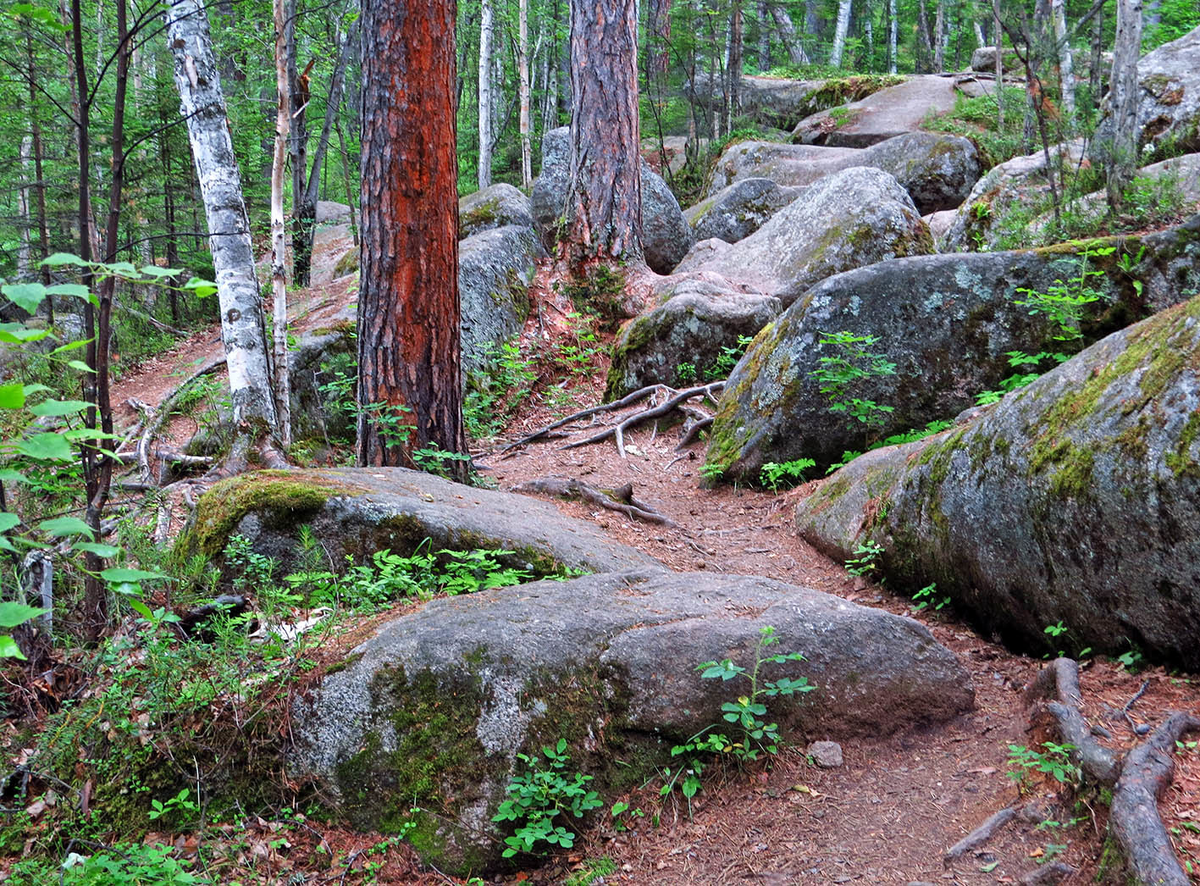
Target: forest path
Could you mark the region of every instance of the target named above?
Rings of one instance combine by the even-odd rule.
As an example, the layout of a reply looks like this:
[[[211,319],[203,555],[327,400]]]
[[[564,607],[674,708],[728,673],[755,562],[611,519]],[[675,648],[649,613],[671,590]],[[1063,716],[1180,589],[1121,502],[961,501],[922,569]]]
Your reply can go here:
[[[1034,775],[1021,795],[1009,776],[1009,744],[1038,748],[1048,735],[1028,731],[1020,692],[1044,662],[1013,654],[955,620],[949,610],[913,612],[911,601],[849,573],[798,538],[792,525],[794,505],[813,485],[775,494],[739,487],[701,488],[702,445],[681,454],[675,450],[679,428],[648,425],[627,435],[625,459],[610,442],[563,451],[560,439],[476,455],[479,469],[503,490],[542,477],[576,478],[601,489],[632,483],[635,495],[677,523],[675,528],[646,524],[578,502],[555,501],[563,514],[593,522],[616,540],[637,547],[676,570],[759,574],[921,620],[967,667],[976,691],[977,710],[947,725],[842,742],[845,765],[828,771],[808,763],[802,747],[824,735],[793,737],[798,746],[782,750],[769,769],[716,771],[688,808],[680,798],[660,806],[657,781],[625,800],[646,814],[619,833],[604,812],[572,851],[534,870],[489,881],[498,884],[559,884],[589,859],[611,858],[618,870],[595,883],[666,884],[951,884],[1017,883],[1051,857],[1079,869],[1063,884],[1082,886],[1096,878],[1107,812],[1099,803],[1063,809],[1052,805],[1054,783]],[[535,354],[540,377],[494,446],[526,434],[564,413],[599,402],[606,367],[563,361],[570,345],[581,349],[578,323],[552,290],[543,266],[532,291],[535,305],[522,337],[522,352]],[[1120,711],[1146,679],[1148,686],[1132,713],[1156,726],[1171,708],[1200,712],[1200,682],[1153,668],[1133,675],[1112,662],[1093,660],[1083,667],[1084,715],[1110,728],[1114,746],[1129,747],[1135,740]],[[357,276],[332,280],[332,266],[350,244],[344,227],[322,231],[314,257],[314,287],[291,294],[295,334],[321,326],[355,299]],[[134,396],[154,405],[199,365],[220,355],[219,328],[198,333],[115,385],[114,403]],[[1159,806],[1181,849],[1200,859],[1200,836],[1189,829],[1200,819],[1200,755],[1194,751],[1178,756],[1176,779]],[[1002,807],[1034,798],[1046,804],[1046,820],[1063,825],[1016,822],[947,869],[942,864],[943,852]],[[379,883],[447,883],[410,862],[380,873]]]

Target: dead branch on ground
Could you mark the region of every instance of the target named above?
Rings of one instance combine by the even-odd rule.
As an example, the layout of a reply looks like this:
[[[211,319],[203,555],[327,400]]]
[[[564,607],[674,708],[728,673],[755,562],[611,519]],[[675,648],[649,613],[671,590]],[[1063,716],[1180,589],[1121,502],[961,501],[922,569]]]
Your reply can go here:
[[[677,525],[669,518],[633,497],[632,483],[612,490],[597,489],[577,479],[544,478],[532,480],[517,486],[513,491],[537,493],[570,499],[580,499],[606,509],[624,514],[632,519],[673,527]]]

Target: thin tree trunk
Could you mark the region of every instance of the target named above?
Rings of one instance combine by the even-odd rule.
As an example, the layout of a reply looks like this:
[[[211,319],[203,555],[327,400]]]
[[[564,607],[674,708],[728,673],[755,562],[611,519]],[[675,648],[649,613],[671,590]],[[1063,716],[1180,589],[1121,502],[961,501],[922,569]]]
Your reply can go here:
[[[48,257],[50,253],[46,203],[46,188],[43,165],[44,151],[35,89],[36,77],[36,63],[31,34],[26,31],[26,48],[30,79],[28,84],[30,128],[35,179],[34,189],[37,203],[37,222],[42,258]],[[51,282],[49,267],[43,265],[40,270],[43,284],[49,286]],[[47,296],[48,319],[50,323],[54,323],[53,296]]]
[[[198,0],[174,0],[167,9],[168,37],[174,60],[174,77],[180,96],[207,221],[221,312],[222,332],[229,376],[233,418],[241,437],[259,437],[265,432],[276,434],[277,419],[271,389],[263,320],[248,219],[205,11]]]
[[[528,188],[532,183],[531,131],[530,118],[530,81],[529,58],[528,10],[529,0],[518,0],[518,57],[517,61],[519,85],[519,135],[521,143],[521,156],[522,186]]]
[[[568,262],[577,271],[593,262],[643,261],[637,70],[637,8],[635,0],[570,0],[571,63],[573,109],[570,132],[572,149],[569,200],[569,234],[566,244]]]
[[[1110,84],[1110,104],[1112,111],[1111,144],[1107,146],[1106,183],[1107,198],[1111,211],[1116,212],[1121,205],[1124,190],[1132,179],[1139,155],[1137,126],[1138,92],[1137,64],[1140,53],[1142,29],[1142,0],[1117,0],[1117,19],[1114,46],[1114,58]]]
[[[26,135],[21,140],[19,151],[19,162],[21,169],[21,181],[17,190],[18,208],[20,227],[17,263],[17,278],[24,281],[30,274],[31,262],[31,241],[30,232],[33,224],[30,203],[31,184],[30,180],[32,143],[32,135]]]
[[[478,80],[478,136],[479,140],[478,185],[481,190],[491,185],[491,176],[493,135],[492,131],[493,109],[492,69],[494,29],[494,0],[481,0],[481,23]]]
[[[898,31],[897,0],[888,0],[889,29],[888,42],[888,71],[893,75],[897,73],[898,47]]]
[[[454,68],[454,0],[411,0],[404,5],[368,3],[363,6],[362,37],[363,126],[362,169],[363,244],[358,308],[359,412],[357,452],[359,465],[410,464],[413,449],[430,444],[458,454],[467,451],[461,406],[460,309],[458,286],[457,156],[455,143]],[[465,463],[450,462],[457,477],[465,479]]]
[[[794,25],[786,10],[777,3],[772,3],[769,8],[781,40],[788,54],[790,63],[795,66],[801,66],[810,64],[810,60],[796,34]]]
[[[841,67],[851,13],[852,0],[838,0],[838,9],[834,39],[829,60],[829,64],[833,67]]]
[[[769,0],[759,0],[757,7],[758,33],[758,67],[760,71],[765,72],[771,70],[772,64],[770,30],[768,26],[768,13]]]
[[[360,243],[359,226],[356,218],[355,203],[350,177],[350,165],[348,153],[340,124],[335,123],[336,133],[338,137],[341,159],[344,185],[347,202],[350,212],[350,222],[353,246],[359,247]]]
[[[273,332],[273,357],[275,409],[280,443],[285,447],[291,444],[290,421],[290,391],[287,342],[287,292],[284,205],[284,184],[291,101],[288,72],[285,0],[273,0],[275,31],[275,57],[277,100],[277,112],[271,181],[270,223],[272,250],[272,286],[274,315]]]
[[[973,20],[973,29],[977,48],[981,48],[987,45],[982,26],[978,20]]]
[[[1001,26],[1000,7],[1000,0],[992,0],[993,20],[993,28],[996,48],[995,65],[996,98],[997,104],[997,120],[998,130],[1003,131],[1005,119],[1005,109],[1003,71],[1003,30]]]
[[[927,10],[925,0],[918,0],[918,14],[917,25],[918,37],[915,64],[916,74],[930,73],[932,62],[933,50],[928,21]]]
[[[296,0],[287,0],[287,17],[285,22],[287,71],[289,82],[291,137],[289,141],[292,172],[292,250],[293,282],[299,287],[309,286],[311,265],[311,247],[315,226],[315,200],[310,204],[305,201],[308,179],[308,144],[307,111],[311,96],[310,75],[315,59],[311,59],[303,71],[299,72],[298,11]]]
[[[1089,79],[1091,104],[1094,108],[1101,100],[1102,86],[1102,58],[1104,29],[1103,22],[1103,7],[1097,10],[1094,18],[1092,40],[1092,48],[1089,67]]]
[[[868,71],[874,71],[874,54],[875,50],[873,24],[870,8],[868,8],[865,15],[862,16],[862,20],[866,45],[866,65]]]
[[[935,39],[934,58],[934,70],[938,73],[944,72],[945,66],[945,34],[946,30],[945,11],[945,0],[938,0],[936,8],[934,32]]]
[[[741,0],[733,0],[731,7],[728,40],[726,64],[728,82],[726,115],[732,131],[733,120],[741,113],[740,96],[741,81],[744,65],[744,20]]]
[[[1076,107],[1075,94],[1075,82],[1072,50],[1068,33],[1065,12],[1065,0],[1053,0],[1051,13],[1059,66],[1063,109],[1073,115]]]

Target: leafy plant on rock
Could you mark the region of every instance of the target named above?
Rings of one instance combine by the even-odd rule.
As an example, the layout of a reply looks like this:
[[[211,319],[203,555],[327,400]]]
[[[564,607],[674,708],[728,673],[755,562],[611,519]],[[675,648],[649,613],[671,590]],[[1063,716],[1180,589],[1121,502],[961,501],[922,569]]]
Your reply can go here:
[[[819,367],[808,374],[818,382],[820,392],[827,395],[830,405],[828,411],[848,415],[851,429],[861,424],[869,430],[883,425],[894,408],[856,395],[865,381],[895,374],[896,366],[883,355],[870,350],[880,341],[877,335],[856,335],[844,330],[837,332],[820,332],[819,344],[823,351],[833,351],[818,359]]]
[[[565,812],[579,819],[587,812],[603,805],[598,793],[586,787],[593,777],[579,773],[568,774],[566,770],[570,757],[565,739],[560,738],[555,747],[542,747],[545,763],[535,755],[517,754],[518,758],[529,767],[525,772],[515,775],[507,788],[508,799],[501,803],[493,822],[516,822],[515,834],[504,839],[507,847],[503,852],[503,857],[511,857],[520,852],[534,852],[540,843],[567,848],[574,845],[575,832],[554,820]]]

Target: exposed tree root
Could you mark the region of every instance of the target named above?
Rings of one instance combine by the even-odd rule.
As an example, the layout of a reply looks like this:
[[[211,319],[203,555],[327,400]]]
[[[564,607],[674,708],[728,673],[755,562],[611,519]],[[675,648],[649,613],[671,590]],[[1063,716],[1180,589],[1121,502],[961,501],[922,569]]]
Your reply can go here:
[[[1097,742],[1081,712],[1082,698],[1079,686],[1079,668],[1076,661],[1059,657],[1038,673],[1025,692],[1026,705],[1032,708],[1031,717],[1035,717],[1041,710],[1049,713],[1054,719],[1063,742],[1075,746],[1071,753],[1073,761],[1081,768],[1085,782],[1106,786],[1115,784],[1121,766],[1111,752]],[[1046,701],[1049,697],[1057,700]]]
[[[1059,883],[1076,872],[1075,868],[1063,862],[1054,862],[1043,866],[1021,878],[1019,882],[1020,886],[1052,886]]]
[[[1157,803],[1173,779],[1175,766],[1172,754],[1176,743],[1184,734],[1200,730],[1200,719],[1186,713],[1173,712],[1151,737],[1132,749],[1126,756],[1122,773],[1114,791],[1108,829],[1120,849],[1135,883],[1159,886],[1188,886],[1190,879],[1181,868],[1168,834],[1158,813]]]
[[[633,497],[632,483],[612,490],[596,489],[576,479],[545,478],[530,481],[513,488],[517,492],[530,492],[572,499],[581,499],[603,508],[624,514],[632,519],[673,527],[678,524]]]
[[[944,865],[948,866],[951,862],[984,845],[1000,830],[1014,819],[1019,818],[1024,821],[1035,822],[1040,821],[1045,817],[1041,806],[1036,803],[1028,803],[1023,806],[1011,805],[999,811],[991,816],[969,834],[949,849],[943,856]]]

